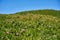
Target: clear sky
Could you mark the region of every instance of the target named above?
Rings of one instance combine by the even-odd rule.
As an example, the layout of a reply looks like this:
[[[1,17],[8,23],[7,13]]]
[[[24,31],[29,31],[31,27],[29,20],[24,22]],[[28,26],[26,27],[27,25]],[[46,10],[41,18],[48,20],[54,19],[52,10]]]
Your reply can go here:
[[[60,6],[59,3],[60,5],[60,0],[0,0],[0,13],[4,13],[2,14],[7,13],[13,13],[21,11],[31,10],[42,9],[51,9],[60,10]]]

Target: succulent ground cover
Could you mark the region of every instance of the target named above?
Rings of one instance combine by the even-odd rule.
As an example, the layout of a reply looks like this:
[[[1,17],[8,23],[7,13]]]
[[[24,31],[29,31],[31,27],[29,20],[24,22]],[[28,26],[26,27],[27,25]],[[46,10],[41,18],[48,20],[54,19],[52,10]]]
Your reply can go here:
[[[36,14],[30,13],[26,13],[28,14],[20,14],[22,15],[18,14],[13,14],[9,15],[11,14],[3,15],[1,16],[0,14],[0,40],[60,40],[60,18],[55,16],[49,15],[45,15],[34,13]]]

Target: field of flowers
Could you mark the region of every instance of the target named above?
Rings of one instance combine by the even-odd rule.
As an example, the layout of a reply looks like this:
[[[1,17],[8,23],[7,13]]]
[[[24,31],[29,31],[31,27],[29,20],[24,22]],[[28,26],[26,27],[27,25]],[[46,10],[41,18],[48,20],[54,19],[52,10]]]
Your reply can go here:
[[[45,15],[34,13],[36,14],[30,13],[26,13],[28,14],[20,14],[22,15],[18,14],[10,14],[4,15],[0,15],[0,40],[60,40],[60,17],[59,19],[60,16],[56,17],[56,16],[49,15]]]

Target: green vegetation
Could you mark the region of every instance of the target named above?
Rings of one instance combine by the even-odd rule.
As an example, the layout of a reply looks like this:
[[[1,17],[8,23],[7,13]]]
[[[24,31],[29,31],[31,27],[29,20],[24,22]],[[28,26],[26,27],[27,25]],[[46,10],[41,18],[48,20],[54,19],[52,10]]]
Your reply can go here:
[[[35,10],[31,11],[18,12],[15,14],[0,14],[0,40],[60,40],[60,11],[54,10]]]

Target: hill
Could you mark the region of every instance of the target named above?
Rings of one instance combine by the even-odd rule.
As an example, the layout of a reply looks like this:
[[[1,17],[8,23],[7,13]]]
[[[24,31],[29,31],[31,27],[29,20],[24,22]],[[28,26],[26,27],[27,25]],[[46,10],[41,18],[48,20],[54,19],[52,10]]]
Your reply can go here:
[[[60,40],[60,11],[56,10],[31,10],[33,11],[28,11],[18,12],[14,14],[0,14],[0,40]]]

